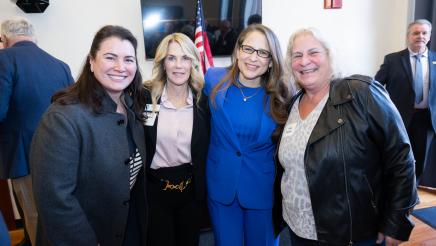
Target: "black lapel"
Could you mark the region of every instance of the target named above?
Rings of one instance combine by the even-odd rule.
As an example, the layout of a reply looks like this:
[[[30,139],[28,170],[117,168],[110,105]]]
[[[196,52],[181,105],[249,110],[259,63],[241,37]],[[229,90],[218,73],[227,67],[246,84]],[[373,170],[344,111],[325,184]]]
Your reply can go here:
[[[428,53],[429,75],[429,90],[433,88],[432,87],[436,86],[435,84],[436,82],[436,74],[434,71],[433,67],[436,66],[436,58],[435,53],[429,50]]]
[[[201,114],[204,113],[199,108],[202,104],[202,98],[198,105],[196,104],[197,98],[193,89],[193,123],[191,139],[191,157],[192,159],[194,155],[195,156],[194,150],[198,149],[197,145],[199,144],[199,139],[201,134],[200,123],[199,121],[203,118]]]
[[[147,153],[149,158],[147,158],[147,164],[149,168],[150,166],[156,150],[157,129],[159,114],[160,113],[158,113],[155,120],[154,124],[152,126],[148,126],[144,125],[145,132],[146,136],[146,145],[148,146],[147,150],[148,152]],[[148,101],[147,99],[147,104],[152,104],[151,98],[150,96]],[[157,103],[158,106],[160,103],[160,97]]]
[[[409,83],[412,87],[413,89],[413,77],[410,60],[410,55],[408,49],[406,49],[401,52],[401,62],[408,78],[408,81]]]
[[[145,143],[144,134],[144,130],[142,127],[142,121],[138,118],[133,110],[133,101],[131,97],[125,94],[124,99],[124,100],[127,106],[126,111],[127,112],[128,124],[132,135],[133,141],[134,141],[137,148],[140,152],[142,158],[143,158],[144,161],[146,157],[146,151],[144,152],[145,148],[146,150]]]
[[[326,119],[317,122],[312,132],[308,141],[308,145],[310,145],[327,135],[334,130],[345,123],[345,119],[340,118],[338,107],[334,107],[330,99],[329,98],[325,106],[319,117],[321,119]]]
[[[324,108],[319,117],[319,118],[324,120],[318,120],[314,128],[308,141],[308,145],[312,144],[330,133],[342,125],[346,123],[346,119],[341,118],[340,109],[340,104],[348,103],[349,101],[354,100],[350,89],[348,83],[344,80],[339,79],[331,82],[330,86],[329,97]],[[339,87],[346,87],[344,88],[337,88]]]

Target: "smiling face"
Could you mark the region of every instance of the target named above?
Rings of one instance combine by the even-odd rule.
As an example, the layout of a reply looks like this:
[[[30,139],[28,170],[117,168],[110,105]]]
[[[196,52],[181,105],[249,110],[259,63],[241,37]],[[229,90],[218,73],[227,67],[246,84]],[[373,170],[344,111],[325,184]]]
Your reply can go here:
[[[110,37],[101,42],[99,49],[94,57],[90,57],[91,70],[96,78],[109,95],[115,102],[118,101],[124,89],[128,87],[133,80],[137,69],[135,50],[132,44],[127,40],[122,40],[117,37]]]
[[[241,48],[237,50],[237,62],[240,73],[239,76],[239,80],[245,84],[243,85],[255,87],[260,85],[260,79],[263,74],[267,71],[269,66],[271,66],[271,58],[265,58],[259,57],[256,51],[251,54],[246,53]],[[247,35],[241,46],[248,46],[256,50],[260,50],[270,52],[269,46],[265,35],[257,31],[253,31]]]
[[[408,31],[407,38],[408,47],[414,52],[417,53],[421,53],[425,51],[427,43],[428,43],[430,39],[431,31],[429,26],[425,24],[413,24]]]
[[[190,73],[192,65],[192,59],[188,55],[183,52],[182,48],[179,43],[175,42],[169,43],[167,54],[164,60],[164,66],[167,76],[167,83],[176,86],[182,86],[187,85],[188,81],[190,77]]]
[[[328,55],[326,50],[319,41],[309,34],[304,34],[295,38],[291,56],[291,65],[293,74],[300,85],[307,90],[315,90],[323,87],[328,83],[332,76],[332,71]]]

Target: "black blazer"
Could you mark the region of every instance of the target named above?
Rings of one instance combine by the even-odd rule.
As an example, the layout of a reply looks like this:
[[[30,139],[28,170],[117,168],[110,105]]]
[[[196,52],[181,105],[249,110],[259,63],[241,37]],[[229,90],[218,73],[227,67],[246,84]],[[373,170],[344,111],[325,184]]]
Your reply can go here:
[[[413,84],[413,77],[410,60],[410,57],[408,49],[404,49],[404,50],[386,55],[380,69],[375,76],[376,80],[385,85],[391,99],[394,103],[399,111],[404,123],[406,127],[410,124],[414,111],[414,106],[415,96]],[[429,76],[429,85],[430,89],[429,94],[429,106],[431,113],[433,128],[436,129],[436,53],[430,50],[428,52]]]
[[[194,115],[193,120],[193,128],[191,142],[191,155],[193,167],[193,175],[195,182],[196,199],[200,200],[204,200],[206,191],[205,188],[205,168],[210,136],[210,112],[207,98],[203,93],[197,105],[196,102],[197,98],[194,92],[193,94],[193,100],[194,104],[193,111]],[[153,126],[145,126],[145,132],[147,156],[146,165],[149,169],[156,150],[156,140],[158,119],[159,117],[157,116]],[[152,104],[150,92],[147,90],[146,101],[147,104]],[[158,102],[160,104],[160,98]]]

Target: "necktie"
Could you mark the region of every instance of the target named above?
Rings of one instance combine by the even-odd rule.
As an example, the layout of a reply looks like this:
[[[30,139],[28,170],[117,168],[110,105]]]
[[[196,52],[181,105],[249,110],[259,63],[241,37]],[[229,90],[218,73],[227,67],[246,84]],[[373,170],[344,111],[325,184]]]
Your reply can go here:
[[[423,81],[422,66],[421,59],[422,55],[420,54],[418,54],[414,56],[416,60],[415,67],[414,85],[415,97],[415,101],[416,103],[420,103],[423,99]]]

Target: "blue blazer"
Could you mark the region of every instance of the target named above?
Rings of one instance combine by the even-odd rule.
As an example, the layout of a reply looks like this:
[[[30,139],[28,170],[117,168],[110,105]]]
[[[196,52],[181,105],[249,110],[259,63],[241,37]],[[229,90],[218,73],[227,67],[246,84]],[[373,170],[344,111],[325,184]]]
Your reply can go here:
[[[398,109],[407,128],[412,118],[414,106],[415,96],[413,84],[413,77],[410,60],[410,55],[408,49],[404,49],[404,50],[394,53],[386,55],[380,69],[375,76],[375,79],[385,86],[392,100]],[[429,75],[429,107],[431,114],[431,119],[434,131],[436,132],[436,52],[429,50],[428,53]]]
[[[269,114],[269,97],[267,97],[265,108],[259,109],[264,111],[257,141],[255,141],[246,146],[241,146],[232,125],[228,115],[223,107],[227,91],[223,89],[219,91],[216,97],[216,106],[211,101],[209,102],[211,113],[211,138],[207,160],[206,173],[207,190],[209,198],[224,204],[231,204],[236,196],[241,205],[250,209],[268,209],[272,208],[273,202],[273,185],[275,174],[275,168],[273,158],[275,147],[271,139],[271,135],[276,127],[276,124]],[[210,98],[210,94],[215,85],[225,76],[227,70],[223,68],[210,68],[205,76],[206,85],[204,90],[206,95]],[[244,117],[242,110],[240,117]]]
[[[28,155],[33,134],[43,113],[50,104],[51,96],[57,91],[73,83],[73,79],[69,67],[63,62],[55,58],[38,47],[33,42],[27,41],[21,41],[9,48],[0,50],[0,179],[15,178],[21,177],[29,174]]]

